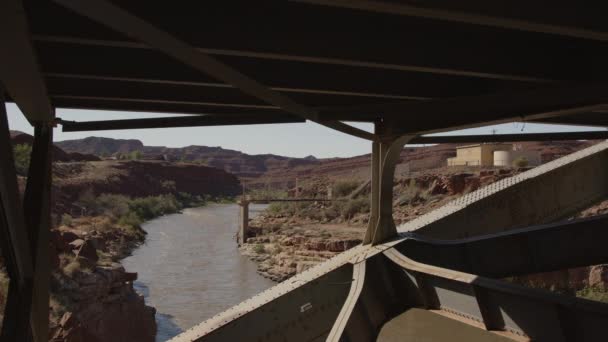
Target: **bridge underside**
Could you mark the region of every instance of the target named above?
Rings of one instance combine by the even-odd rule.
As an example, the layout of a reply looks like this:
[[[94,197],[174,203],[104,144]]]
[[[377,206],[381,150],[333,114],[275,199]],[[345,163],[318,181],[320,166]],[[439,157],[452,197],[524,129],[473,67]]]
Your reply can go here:
[[[535,227],[563,219],[608,195],[606,142],[471,193],[427,215],[396,228],[392,217],[393,177],[404,143],[473,142],[607,138],[607,131],[438,137],[434,133],[515,121],[608,127],[608,25],[600,9],[570,1],[565,5],[511,1],[498,4],[476,0],[423,2],[358,0],[321,0],[216,2],[198,1],[176,3],[100,0],[4,0],[0,2],[0,182],[0,246],[11,281],[0,339],[43,342],[48,334],[49,249],[52,128],[60,123],[65,131],[295,123],[310,121],[372,143],[371,214],[363,245],[350,250],[220,314],[177,337],[175,341],[364,341],[412,336],[439,339],[427,326],[433,321],[465,339],[598,340],[600,323],[607,321],[605,305],[531,290],[498,280],[505,277],[607,262],[602,218]],[[13,101],[36,130],[24,199],[19,194],[4,103]],[[56,117],[56,108],[142,112],[143,118],[93,121],[69,121]],[[353,121],[374,124],[373,133],[345,123]],[[188,115],[147,116],[149,112]]]

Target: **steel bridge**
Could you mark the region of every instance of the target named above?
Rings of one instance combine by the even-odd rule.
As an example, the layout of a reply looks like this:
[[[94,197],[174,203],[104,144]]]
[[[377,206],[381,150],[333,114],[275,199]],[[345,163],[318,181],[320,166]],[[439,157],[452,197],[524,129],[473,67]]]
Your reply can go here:
[[[191,2],[90,0],[1,0],[0,5],[0,101],[15,103],[35,129],[29,174],[23,198],[19,195],[5,109],[0,114],[0,242],[11,284],[0,339],[8,341],[44,341],[48,339],[49,243],[53,127],[61,123],[64,131],[297,123],[310,121],[372,143],[371,218],[362,244],[226,311],[176,337],[174,341],[398,341],[481,340],[604,341],[608,312],[607,305],[526,288],[501,280],[507,277],[608,262],[606,217],[583,220],[564,220],[608,195],[607,141],[479,190],[397,228],[392,219],[393,177],[402,146],[409,143],[509,141],[607,138],[606,132],[544,133],[531,135],[440,137],[427,134],[515,121],[608,127],[608,27],[602,7],[568,1],[488,1],[328,0]],[[67,121],[56,116],[56,109],[67,108],[167,113],[167,117],[96,121]],[[347,124],[352,121],[374,123],[373,133]]]

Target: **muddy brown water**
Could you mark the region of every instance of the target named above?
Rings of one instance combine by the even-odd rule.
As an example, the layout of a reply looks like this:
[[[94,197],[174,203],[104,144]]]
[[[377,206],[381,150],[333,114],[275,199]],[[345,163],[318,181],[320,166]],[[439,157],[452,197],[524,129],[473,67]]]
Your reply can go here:
[[[142,226],[148,233],[145,244],[134,251],[133,255],[123,260],[124,267],[129,271],[138,273],[138,279],[134,284],[139,293],[144,294],[147,304],[157,309],[156,320],[158,325],[157,342],[165,341],[224,310],[274,285],[274,283],[256,273],[256,264],[239,254],[234,237],[238,226],[238,204],[214,204],[200,208],[186,209],[180,214],[169,215],[148,222]],[[252,204],[250,208],[250,217],[254,216],[267,206]]]

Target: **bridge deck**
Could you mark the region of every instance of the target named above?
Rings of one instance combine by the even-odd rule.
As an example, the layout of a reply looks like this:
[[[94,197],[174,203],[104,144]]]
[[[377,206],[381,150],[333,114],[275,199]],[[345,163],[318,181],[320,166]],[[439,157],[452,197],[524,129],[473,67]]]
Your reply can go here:
[[[383,326],[380,331],[377,340],[379,342],[401,342],[405,341],[420,342],[459,341],[475,342],[479,341],[490,342],[502,342],[513,341],[512,337],[507,337],[478,328],[462,322],[454,317],[446,317],[446,315],[418,308],[412,308],[392,319]]]

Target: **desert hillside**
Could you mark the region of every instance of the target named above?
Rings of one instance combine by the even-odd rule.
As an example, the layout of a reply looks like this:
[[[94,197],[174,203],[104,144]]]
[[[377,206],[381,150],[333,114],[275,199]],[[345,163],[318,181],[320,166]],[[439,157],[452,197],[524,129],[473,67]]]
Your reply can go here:
[[[139,151],[142,159],[153,160],[180,161],[222,169],[236,176],[251,189],[269,187],[282,189],[295,186],[295,178],[304,180],[325,177],[332,179],[344,179],[364,180],[369,179],[370,154],[346,158],[319,159],[312,156],[304,158],[294,158],[270,154],[252,155],[219,147],[197,146],[188,146],[180,148],[173,148],[158,146],[145,146],[140,140],[127,140],[93,137],[83,139],[62,141],[55,143],[58,147],[70,153],[91,154],[101,157],[115,157]],[[403,149],[401,161],[396,170],[396,177],[412,172],[443,168],[446,164],[446,159],[455,155],[456,144],[443,144],[430,146],[409,146]],[[547,142],[529,142],[519,143],[523,149],[539,151],[544,163],[594,144],[596,141],[549,141]]]

